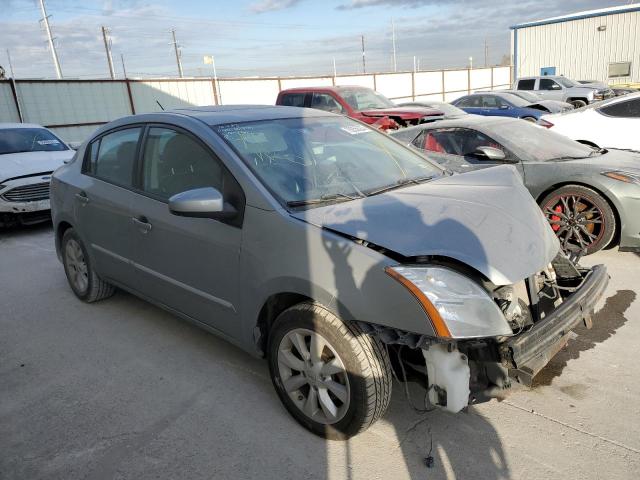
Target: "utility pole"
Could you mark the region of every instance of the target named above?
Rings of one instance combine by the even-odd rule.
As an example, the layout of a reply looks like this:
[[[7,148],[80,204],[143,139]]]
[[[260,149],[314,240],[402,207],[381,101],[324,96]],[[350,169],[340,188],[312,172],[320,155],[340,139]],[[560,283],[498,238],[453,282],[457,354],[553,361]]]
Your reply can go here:
[[[334,82],[337,75],[336,64],[335,57],[333,57],[333,70]]]
[[[50,27],[49,22],[49,16],[47,15],[44,3],[44,0],[39,0],[41,11],[43,18],[40,20],[44,22],[46,33],[48,38],[48,42],[50,50],[52,54],[58,80],[62,78],[62,74],[59,61],[52,36]]]
[[[416,56],[413,56],[413,72],[416,73],[417,71],[417,67]]]
[[[8,59],[11,76],[12,79],[16,77],[15,76],[13,68],[12,61],[9,49],[6,50],[6,51]]]
[[[486,68],[488,65],[488,51],[489,53],[488,47],[487,40],[485,37],[484,44],[484,67]]]
[[[122,64],[123,74],[125,79],[127,78],[127,74],[125,66],[124,57],[122,53],[120,53],[121,62]]]
[[[180,78],[183,78],[183,70],[181,62],[181,57],[178,44],[176,39],[175,30],[173,29],[170,31],[172,32],[174,49]]]
[[[365,46],[364,35],[361,35],[361,39],[362,57],[362,61],[363,73],[366,73],[366,69],[365,50]]]
[[[391,22],[392,26],[392,35],[393,55],[393,69],[395,73],[397,70],[396,48],[396,47],[395,26],[393,18],[392,18]]]
[[[101,26],[102,34],[106,53],[107,57],[108,64],[111,80],[115,79],[115,75],[112,55],[111,48],[111,41],[108,37],[108,30],[105,26]]]

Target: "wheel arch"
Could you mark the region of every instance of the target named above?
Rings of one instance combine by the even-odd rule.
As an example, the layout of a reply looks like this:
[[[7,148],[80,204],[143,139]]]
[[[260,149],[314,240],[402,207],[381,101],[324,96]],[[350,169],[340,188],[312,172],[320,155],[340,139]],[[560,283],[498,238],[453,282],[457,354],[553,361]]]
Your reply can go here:
[[[601,188],[585,182],[575,181],[566,181],[551,185],[540,193],[536,198],[536,202],[539,206],[545,197],[557,189],[568,186],[579,186],[590,189],[602,196],[612,209],[616,222],[616,226],[613,237],[609,245],[604,247],[605,249],[616,245],[619,243],[621,228],[621,221],[617,206],[613,200]]]
[[[55,245],[57,254],[60,259],[61,257],[61,244],[64,234],[68,229],[73,228],[72,224],[66,220],[62,220],[56,224],[55,231]]]

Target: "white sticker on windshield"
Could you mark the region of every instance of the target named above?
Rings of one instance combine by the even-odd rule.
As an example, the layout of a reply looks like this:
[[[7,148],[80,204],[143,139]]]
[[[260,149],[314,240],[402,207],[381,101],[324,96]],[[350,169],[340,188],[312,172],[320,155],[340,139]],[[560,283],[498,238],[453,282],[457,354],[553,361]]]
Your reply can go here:
[[[50,140],[39,140],[36,142],[40,145],[56,145],[60,143],[58,140],[52,139]]]
[[[349,126],[345,126],[341,127],[342,130],[350,134],[354,135],[359,134],[366,133],[370,131],[369,129],[361,125],[351,125]]]

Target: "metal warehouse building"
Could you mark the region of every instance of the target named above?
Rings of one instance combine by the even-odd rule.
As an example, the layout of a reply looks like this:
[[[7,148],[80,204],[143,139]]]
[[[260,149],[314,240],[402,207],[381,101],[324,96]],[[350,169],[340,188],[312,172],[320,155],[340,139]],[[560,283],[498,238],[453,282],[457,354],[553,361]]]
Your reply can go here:
[[[514,77],[545,75],[563,75],[575,80],[595,80],[613,84],[640,82],[640,2],[621,6],[581,12],[563,16],[519,24],[512,27],[512,57],[514,68]]]

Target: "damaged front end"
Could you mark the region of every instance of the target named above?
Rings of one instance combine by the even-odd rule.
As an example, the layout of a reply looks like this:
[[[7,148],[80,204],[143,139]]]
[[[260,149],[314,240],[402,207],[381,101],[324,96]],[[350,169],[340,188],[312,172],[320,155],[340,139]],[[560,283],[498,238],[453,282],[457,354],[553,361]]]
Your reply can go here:
[[[434,310],[427,311],[438,337],[413,334],[379,326],[367,325],[368,333],[376,335],[385,343],[403,354],[398,353],[396,362],[403,362],[415,372],[419,371],[428,391],[427,402],[456,413],[470,404],[483,402],[500,395],[513,381],[530,386],[534,378],[573,335],[572,330],[581,323],[591,327],[594,308],[603,295],[609,278],[603,265],[587,268],[579,267],[563,254],[559,255],[542,271],[514,285],[496,287],[488,282],[481,284],[485,297],[467,287],[445,297],[437,293],[439,279],[426,276],[428,285],[420,286],[411,292],[419,299],[422,292]],[[492,300],[496,309],[490,307],[487,298]],[[495,315],[500,312],[502,324]],[[412,277],[411,286],[418,283]],[[420,351],[423,362],[417,360]],[[487,328],[495,331],[487,335]],[[438,319],[446,325],[438,325]]]

